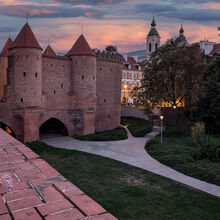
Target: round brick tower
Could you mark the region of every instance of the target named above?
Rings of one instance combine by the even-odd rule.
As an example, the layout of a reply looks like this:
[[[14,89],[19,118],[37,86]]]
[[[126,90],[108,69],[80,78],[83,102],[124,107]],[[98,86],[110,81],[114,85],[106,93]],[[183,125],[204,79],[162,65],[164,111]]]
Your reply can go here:
[[[13,99],[13,103],[12,103],[15,108],[21,108],[38,107],[41,105],[42,97],[42,49],[36,39],[28,23],[26,23],[16,38],[10,49],[10,57],[11,65],[9,67],[11,74],[11,81],[13,85],[13,92],[14,96]]]
[[[83,124],[84,126],[82,130],[77,133],[81,135],[91,134],[95,132],[95,115],[97,98],[96,95],[96,55],[91,49],[84,36],[81,35],[71,49],[66,55],[72,60],[71,68],[71,72],[72,88],[71,88],[73,96],[71,102],[72,109],[79,108],[82,110],[83,118]]]

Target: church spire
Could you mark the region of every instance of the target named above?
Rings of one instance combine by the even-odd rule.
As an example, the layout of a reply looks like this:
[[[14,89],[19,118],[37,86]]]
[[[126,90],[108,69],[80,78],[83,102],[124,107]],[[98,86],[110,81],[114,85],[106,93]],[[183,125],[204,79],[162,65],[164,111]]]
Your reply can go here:
[[[153,19],[151,25],[152,28],[155,28],[157,24],[156,23],[153,15]]]
[[[183,25],[181,23],[181,27],[179,31],[180,35],[183,35],[184,33]]]

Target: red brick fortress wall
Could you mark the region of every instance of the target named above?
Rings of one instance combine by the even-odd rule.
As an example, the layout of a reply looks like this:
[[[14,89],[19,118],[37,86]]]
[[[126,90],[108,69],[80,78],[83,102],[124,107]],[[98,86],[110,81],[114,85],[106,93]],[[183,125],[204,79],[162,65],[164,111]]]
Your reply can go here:
[[[104,52],[97,52],[97,98],[96,121],[96,131],[98,132],[106,130],[110,130],[119,126],[120,125],[121,105],[120,101],[121,91],[121,79],[122,65],[123,59],[121,55],[117,54],[111,54]]]

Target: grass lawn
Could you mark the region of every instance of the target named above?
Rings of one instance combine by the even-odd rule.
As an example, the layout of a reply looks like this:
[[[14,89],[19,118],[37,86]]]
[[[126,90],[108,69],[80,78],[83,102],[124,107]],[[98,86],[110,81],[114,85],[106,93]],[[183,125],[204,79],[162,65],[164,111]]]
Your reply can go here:
[[[119,127],[112,130],[108,130],[101,132],[89,135],[82,136],[78,136],[74,137],[76,139],[86,141],[112,141],[123,140],[128,138],[126,130],[122,127]]]
[[[121,124],[127,127],[131,133],[134,137],[144,137],[147,133],[151,132],[152,128],[151,123],[148,121],[143,119],[131,117],[121,117]]]
[[[154,158],[164,164],[172,168],[185,174],[205,181],[211,183],[213,183],[220,186],[220,162],[214,162],[207,159],[195,160],[193,156],[195,152],[195,146],[193,146],[191,136],[175,136],[177,137],[172,136],[169,130],[164,136],[162,145],[160,144],[159,137],[149,141],[146,145],[146,149],[149,154]]]
[[[162,219],[181,220],[187,220],[191,219],[196,220],[203,219],[215,220],[220,219],[220,199],[212,196],[189,188],[183,185],[143,170],[114,160],[86,153],[75,151],[53,148],[40,142],[34,142],[27,145],[55,168],[63,175],[104,207],[108,211],[120,219],[131,220],[158,220]]]

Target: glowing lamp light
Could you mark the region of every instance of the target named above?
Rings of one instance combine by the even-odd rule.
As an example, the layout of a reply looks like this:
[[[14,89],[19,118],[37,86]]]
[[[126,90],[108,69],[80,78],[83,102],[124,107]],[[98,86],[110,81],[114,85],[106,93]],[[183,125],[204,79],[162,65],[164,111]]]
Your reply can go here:
[[[174,110],[176,109],[176,105],[173,106]]]
[[[7,126],[6,125],[5,129],[7,133],[11,135],[12,133],[11,129]]]
[[[161,115],[160,117],[161,121],[164,119],[164,116]]]
[[[124,89],[128,88],[127,87],[127,85],[124,85]]]

